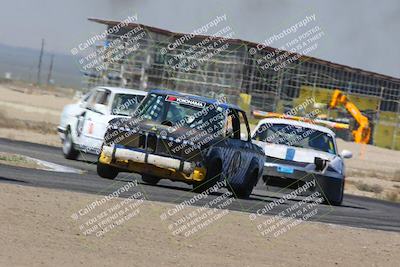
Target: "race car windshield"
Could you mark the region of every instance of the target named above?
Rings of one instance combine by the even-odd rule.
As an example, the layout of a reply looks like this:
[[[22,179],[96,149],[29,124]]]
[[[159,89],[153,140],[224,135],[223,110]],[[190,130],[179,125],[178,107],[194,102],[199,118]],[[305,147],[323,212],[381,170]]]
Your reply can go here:
[[[157,121],[166,125],[176,127],[183,127],[200,129],[204,127],[204,125],[208,125],[214,129],[219,127],[222,128],[224,117],[224,113],[222,108],[213,106],[201,101],[181,97],[165,95],[149,94],[143,101],[138,109],[138,115],[145,120]]]
[[[133,114],[133,113],[139,105],[140,103],[144,98],[145,97],[141,95],[123,94],[116,94],[114,98],[114,100],[112,104],[112,115],[118,115],[129,116]]]
[[[313,129],[299,126],[283,124],[273,124],[268,125],[264,124],[259,127],[254,136],[253,139],[269,143],[286,145],[290,146],[313,149],[315,150],[336,154],[336,151],[333,138],[330,134],[326,133]]]

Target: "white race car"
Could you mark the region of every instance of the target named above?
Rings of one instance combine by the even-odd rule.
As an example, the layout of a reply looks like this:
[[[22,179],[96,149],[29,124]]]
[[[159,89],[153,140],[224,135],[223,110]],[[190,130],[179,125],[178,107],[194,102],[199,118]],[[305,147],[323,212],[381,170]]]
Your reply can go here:
[[[337,146],[334,132],[325,127],[309,123],[294,120],[274,118],[268,118],[260,121],[252,134],[253,142],[262,147],[266,156],[266,162],[264,166],[263,179],[266,184],[275,186],[296,188],[304,185],[308,182],[315,180],[314,186],[308,190],[314,192],[319,192],[326,202],[333,205],[341,205],[343,197],[345,174],[345,167],[343,159],[352,157],[352,153],[348,150],[344,150],[339,154],[337,151]]]
[[[131,115],[142,100],[147,94],[147,92],[138,90],[124,88],[110,87],[95,87],[82,97],[78,103],[67,105],[64,108],[61,117],[60,124],[57,128],[63,144],[62,152],[67,159],[76,159],[80,151],[94,154],[98,154],[101,148],[106,130],[109,121],[115,118],[131,116]]]

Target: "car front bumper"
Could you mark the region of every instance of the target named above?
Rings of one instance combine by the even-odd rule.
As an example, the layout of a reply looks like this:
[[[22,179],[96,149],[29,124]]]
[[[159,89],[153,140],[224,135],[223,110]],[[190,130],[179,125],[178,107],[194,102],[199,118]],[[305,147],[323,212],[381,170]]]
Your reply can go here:
[[[58,134],[62,142],[65,138],[66,129],[64,127],[58,126],[57,129]]]
[[[343,191],[344,182],[343,184],[344,177],[343,175],[333,171],[327,170],[324,172],[312,171],[306,167],[296,166],[278,163],[267,162],[264,166],[263,177],[265,181],[269,179],[274,182],[274,185],[282,187],[290,187],[295,184],[296,188],[304,184],[313,180],[315,180],[315,187],[309,189],[310,192],[320,192],[327,199],[335,201],[339,201],[339,194],[337,193]]]
[[[192,181],[203,181],[206,176],[206,168],[196,167],[195,163],[158,155],[147,153],[144,151],[127,148],[123,146],[114,145],[112,146],[103,146],[101,152],[99,159],[99,163],[107,164],[133,172],[165,178],[173,180]]]

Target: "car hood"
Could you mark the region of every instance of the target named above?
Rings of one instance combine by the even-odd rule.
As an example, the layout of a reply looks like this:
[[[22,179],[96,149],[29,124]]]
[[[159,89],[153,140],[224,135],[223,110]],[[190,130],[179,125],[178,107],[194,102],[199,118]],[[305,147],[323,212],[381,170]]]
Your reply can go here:
[[[261,147],[264,151],[265,155],[271,157],[299,162],[310,163],[314,163],[314,158],[316,157],[331,161],[338,156],[326,152],[309,149],[302,148],[283,145],[277,144],[272,144],[253,140],[253,142]]]
[[[315,158],[320,158],[328,161],[328,169],[334,170],[336,173],[344,174],[344,166],[342,158],[340,156],[321,151],[315,150],[276,144],[267,143],[259,141],[253,140],[253,144],[254,143],[261,147],[264,151],[265,155],[269,157],[281,159],[290,163],[290,161],[305,163],[312,169],[316,168],[314,162]]]

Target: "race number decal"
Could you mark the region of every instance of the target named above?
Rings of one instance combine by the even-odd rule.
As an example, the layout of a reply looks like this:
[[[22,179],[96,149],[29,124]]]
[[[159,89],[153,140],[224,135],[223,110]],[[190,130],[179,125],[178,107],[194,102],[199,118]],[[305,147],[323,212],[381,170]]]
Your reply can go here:
[[[93,122],[89,122],[88,127],[88,134],[93,134],[94,127],[94,123]]]

